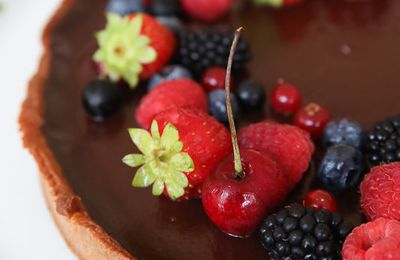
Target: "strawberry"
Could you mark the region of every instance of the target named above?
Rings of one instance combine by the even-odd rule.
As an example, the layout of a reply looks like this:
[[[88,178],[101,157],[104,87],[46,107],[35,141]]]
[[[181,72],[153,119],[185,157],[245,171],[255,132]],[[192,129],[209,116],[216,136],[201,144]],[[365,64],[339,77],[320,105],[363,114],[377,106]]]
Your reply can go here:
[[[136,120],[141,127],[147,128],[150,126],[151,122],[156,115],[161,112],[169,109],[173,107],[186,107],[195,108],[207,112],[207,99],[202,87],[192,80],[186,79],[178,79],[174,80],[168,81],[159,84],[159,85],[142,98],[136,110]]]
[[[360,186],[361,198],[361,208],[368,219],[372,220],[379,217],[383,217],[400,221],[400,162],[397,162],[389,164],[375,167],[373,167],[370,173],[365,176]]]
[[[400,222],[395,220],[391,220],[383,218],[379,218],[355,228],[347,237],[342,248],[342,254],[343,260],[359,259],[361,260],[396,259],[400,259]]]
[[[143,70],[140,75],[140,78],[147,79],[166,65],[173,54],[175,50],[176,40],[173,32],[163,25],[159,23],[156,19],[149,15],[143,15],[143,23],[142,27],[141,34],[147,36],[151,40],[150,45],[154,48],[157,53],[157,59],[151,63],[143,65]],[[133,15],[128,18],[134,20],[137,15]]]
[[[95,53],[93,57],[94,61],[101,67],[101,72],[115,82],[122,79],[128,83],[131,88],[135,88],[140,79],[147,79],[152,75],[163,67],[170,59],[175,49],[175,44],[176,40],[174,35],[168,28],[161,24],[152,16],[144,14],[135,14],[125,17],[121,17],[115,14],[109,13],[107,16],[107,24],[105,29],[97,33],[96,36],[99,48]]]
[[[265,121],[247,126],[239,131],[238,138],[239,144],[242,149],[254,149],[268,154],[278,161],[285,170],[290,183],[290,187],[294,187],[301,179],[308,167],[314,150],[314,145],[308,133],[295,126],[279,124]]]
[[[212,22],[220,18],[227,13],[233,4],[233,0],[181,0],[182,7],[186,13],[195,18],[208,22]]]
[[[220,161],[232,151],[229,133],[225,127],[210,116],[202,111],[192,109],[175,107],[156,115],[151,126],[150,133],[143,129],[129,129],[129,133],[134,143],[143,154],[129,154],[123,158],[123,162],[129,166],[134,167],[140,167],[137,171],[133,180],[132,185],[136,187],[147,187],[153,184],[153,195],[161,195],[163,192],[174,200],[178,199],[183,200],[200,196],[202,191],[202,185],[205,178],[210,171]]]

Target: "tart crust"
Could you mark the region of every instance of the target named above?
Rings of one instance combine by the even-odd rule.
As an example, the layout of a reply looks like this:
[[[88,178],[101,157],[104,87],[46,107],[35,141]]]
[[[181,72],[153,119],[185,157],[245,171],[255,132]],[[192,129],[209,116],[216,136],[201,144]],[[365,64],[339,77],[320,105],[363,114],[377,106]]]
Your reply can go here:
[[[117,242],[113,239],[90,217],[81,200],[74,192],[64,177],[62,170],[48,146],[45,138],[42,132],[42,127],[44,120],[44,90],[45,82],[50,71],[51,61],[50,36],[54,26],[63,15],[67,13],[76,0],[64,0],[45,28],[42,37],[42,41],[44,52],[41,58],[37,72],[32,78],[29,83],[28,90],[28,94],[23,104],[19,120],[24,146],[30,151],[37,163],[40,173],[40,178],[43,190],[48,207],[57,226],[61,232],[66,242],[72,251],[81,259],[136,259]]]

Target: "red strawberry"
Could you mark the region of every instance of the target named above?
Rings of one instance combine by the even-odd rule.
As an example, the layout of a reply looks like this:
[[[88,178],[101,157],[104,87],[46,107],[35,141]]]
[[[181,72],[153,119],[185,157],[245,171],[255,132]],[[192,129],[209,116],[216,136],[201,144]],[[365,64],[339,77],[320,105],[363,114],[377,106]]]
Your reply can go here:
[[[141,100],[136,110],[136,120],[141,127],[148,128],[150,125],[152,120],[157,114],[173,107],[186,107],[195,108],[207,112],[207,99],[202,87],[192,80],[186,79],[178,79],[176,80],[166,81],[160,84],[145,96]]]
[[[343,260],[373,260],[394,259],[392,260],[400,259],[400,222],[383,218],[379,218],[371,222],[362,225],[356,228],[349,234],[344,243],[342,250],[342,254]]]
[[[308,167],[314,150],[314,145],[312,142],[308,133],[294,126],[288,125],[284,125],[271,122],[262,122],[253,124],[241,129],[238,136],[240,147],[246,149],[253,149],[267,153],[279,162],[281,166],[285,169],[289,179],[290,187],[295,186],[301,179]]]
[[[109,13],[107,16],[107,24],[104,30],[97,33],[96,36],[99,47],[93,57],[94,61],[99,65],[101,72],[110,79],[115,82],[122,79],[128,83],[131,88],[136,87],[140,79],[146,79],[162,68],[169,60],[175,49],[176,40],[174,35],[168,28],[161,24],[152,16],[144,14],[136,14],[125,17],[121,17],[115,14]]]
[[[366,175],[360,186],[361,196],[361,208],[368,219],[372,220],[381,217],[392,219],[400,220],[400,162],[397,162],[389,164],[375,167],[373,167],[370,173]]]
[[[184,108],[175,107],[156,115],[154,119],[151,128],[151,135],[146,131],[142,129],[130,129],[130,134],[134,143],[136,144],[143,155],[131,154],[124,157],[123,162],[132,167],[142,166],[137,172],[133,181],[133,186],[140,187],[146,187],[153,184],[153,195],[159,195],[163,192],[173,199],[185,200],[194,197],[199,197],[201,194],[203,181],[211,169],[220,161],[232,151],[229,133],[225,127],[210,116],[202,111]]]
[[[150,45],[155,49],[157,53],[157,57],[155,61],[149,64],[144,64],[143,70],[139,76],[143,79],[148,79],[156,72],[166,65],[173,54],[175,50],[176,43],[176,39],[172,31],[163,25],[159,23],[156,19],[149,15],[143,14],[138,14],[143,16],[143,23],[141,33],[146,36],[150,39]],[[131,19],[137,15],[133,15],[128,18]]]
[[[195,18],[205,21],[210,22],[214,21],[218,19],[228,12],[233,3],[233,0],[181,0],[182,8],[183,6],[184,11]]]

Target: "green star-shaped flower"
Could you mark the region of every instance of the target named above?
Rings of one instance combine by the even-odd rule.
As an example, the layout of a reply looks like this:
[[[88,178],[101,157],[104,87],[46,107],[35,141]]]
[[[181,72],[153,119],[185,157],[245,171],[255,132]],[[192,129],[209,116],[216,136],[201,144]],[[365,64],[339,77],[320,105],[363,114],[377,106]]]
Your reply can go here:
[[[264,5],[262,4],[269,5],[275,7],[279,7],[283,5],[283,0],[252,0],[257,4]]]
[[[169,123],[164,127],[161,137],[160,134],[158,124],[154,119],[151,126],[151,133],[143,129],[137,128],[133,128],[128,130],[131,138],[133,142],[143,154],[128,154],[122,160],[125,164],[131,167],[140,167],[135,174],[132,184],[135,187],[147,187],[153,184],[152,193],[156,196],[161,195],[165,187],[171,199],[175,200],[184,194],[184,190],[188,185],[188,180],[185,174],[194,171],[194,162],[187,152],[182,152],[183,144],[179,139],[179,133],[175,126]]]
[[[122,77],[132,88],[136,87],[139,81],[139,75],[143,69],[142,65],[151,63],[155,61],[157,57],[157,52],[150,45],[150,40],[147,36],[141,35],[143,19],[143,15],[137,15],[133,18],[121,17],[115,14],[109,13],[107,15],[107,24],[105,29],[97,33],[96,36],[99,48],[95,53],[93,58],[95,62],[101,63],[104,67],[104,71],[109,78],[113,81],[119,81]]]

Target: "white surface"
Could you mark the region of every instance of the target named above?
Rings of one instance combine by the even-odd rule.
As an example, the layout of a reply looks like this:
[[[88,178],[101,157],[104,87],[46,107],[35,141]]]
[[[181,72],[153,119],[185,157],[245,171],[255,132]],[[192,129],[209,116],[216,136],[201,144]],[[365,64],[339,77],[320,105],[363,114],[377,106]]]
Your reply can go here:
[[[41,52],[40,36],[42,29],[61,0],[0,0],[3,5],[3,9],[0,13],[0,118],[0,207],[0,260],[29,259],[53,260],[76,259],[69,250],[55,226],[47,209],[41,192],[36,165],[30,155],[22,147],[17,121],[21,103],[26,93],[27,82],[35,71]]]

